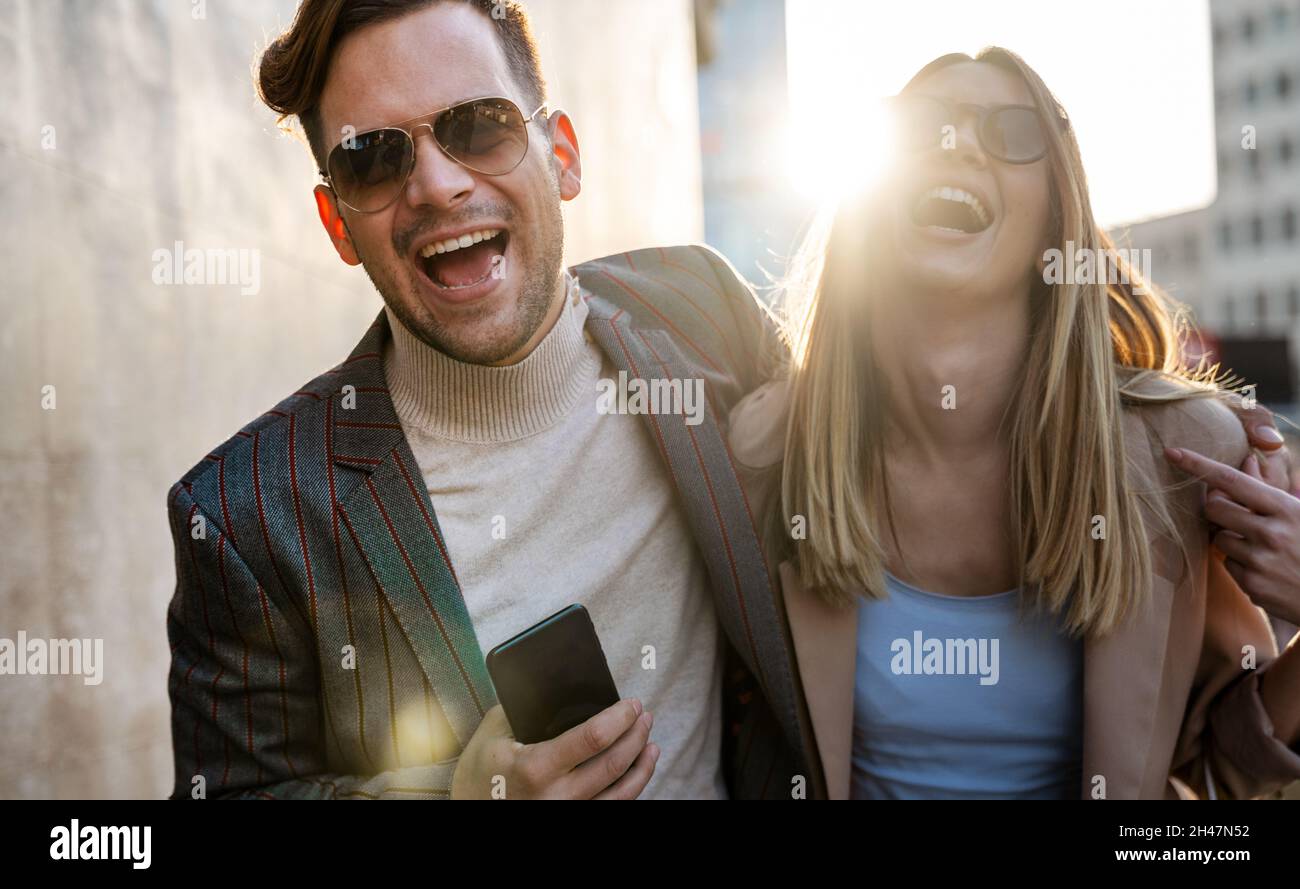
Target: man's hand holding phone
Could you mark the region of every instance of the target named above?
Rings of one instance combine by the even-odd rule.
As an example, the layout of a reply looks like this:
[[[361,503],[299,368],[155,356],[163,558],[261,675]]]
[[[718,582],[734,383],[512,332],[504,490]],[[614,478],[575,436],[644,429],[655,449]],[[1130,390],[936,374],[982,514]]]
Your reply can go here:
[[[528,745],[516,741],[501,705],[490,709],[462,753],[453,777],[451,799],[486,799],[502,796],[508,799],[636,799],[652,777],[660,750],[648,740],[654,717],[636,699],[628,699],[615,704],[550,740]]]

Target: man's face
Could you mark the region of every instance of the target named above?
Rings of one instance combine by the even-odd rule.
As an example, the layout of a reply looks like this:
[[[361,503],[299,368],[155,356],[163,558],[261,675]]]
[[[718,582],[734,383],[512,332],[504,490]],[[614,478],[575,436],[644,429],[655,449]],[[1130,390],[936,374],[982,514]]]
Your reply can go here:
[[[577,196],[579,187],[577,145],[567,118],[558,114],[528,124],[528,154],[514,171],[500,176],[483,175],[456,163],[440,150],[426,127],[415,131],[415,164],[398,199],[383,211],[361,214],[337,203],[329,189],[317,189],[324,223],[344,260],[360,261],[385,302],[414,335],[453,358],[482,365],[521,360],[544,335],[561,303],[562,221],[559,201]],[[425,9],[351,33],[337,47],[319,106],[326,152],[342,141],[347,126],[354,134],[403,122],[464,100],[492,96],[510,98],[526,116],[535,109],[513,77],[489,18],[464,3],[439,3]],[[432,245],[483,231],[500,233],[469,247],[438,253]]]

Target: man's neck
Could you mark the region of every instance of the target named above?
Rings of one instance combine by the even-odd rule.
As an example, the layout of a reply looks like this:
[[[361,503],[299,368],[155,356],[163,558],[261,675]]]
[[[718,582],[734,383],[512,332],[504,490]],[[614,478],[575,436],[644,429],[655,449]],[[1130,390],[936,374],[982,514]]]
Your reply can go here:
[[[569,292],[570,276],[563,270],[554,288],[550,305],[542,323],[529,339],[517,350],[503,359],[495,362],[488,362],[489,366],[508,366],[517,364],[527,358],[548,335],[562,313]]]

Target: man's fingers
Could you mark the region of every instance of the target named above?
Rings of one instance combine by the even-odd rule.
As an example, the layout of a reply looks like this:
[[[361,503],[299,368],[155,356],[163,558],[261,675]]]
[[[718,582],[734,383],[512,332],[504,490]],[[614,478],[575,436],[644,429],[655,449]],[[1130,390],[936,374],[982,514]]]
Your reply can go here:
[[[540,767],[550,774],[564,774],[601,753],[621,738],[642,714],[643,708],[640,700],[629,699],[620,701],[553,739],[533,746],[535,751],[530,755],[538,757]]]
[[[1207,520],[1213,524],[1249,538],[1258,539],[1262,536],[1263,526],[1266,520],[1232,500],[1225,494],[1212,488],[1206,495],[1204,510]]]
[[[620,779],[608,788],[595,796],[594,799],[612,799],[629,800],[638,798],[654,773],[660,751],[656,744],[650,742],[641,752],[634,763]]]
[[[592,798],[621,779],[646,746],[653,721],[653,715],[645,711],[627,732],[606,750],[576,768],[567,779],[572,782],[573,795],[578,798]]]
[[[1166,448],[1164,452],[1167,459],[1188,473],[1204,480],[1210,488],[1216,488],[1226,493],[1239,503],[1256,513],[1263,515],[1273,514],[1278,506],[1278,497],[1282,495],[1267,484],[1231,467],[1184,448]]]

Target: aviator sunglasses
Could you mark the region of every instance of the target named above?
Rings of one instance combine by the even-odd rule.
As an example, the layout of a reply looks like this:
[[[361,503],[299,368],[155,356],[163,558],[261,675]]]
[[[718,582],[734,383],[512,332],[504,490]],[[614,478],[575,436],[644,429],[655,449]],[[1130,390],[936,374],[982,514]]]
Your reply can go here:
[[[387,208],[399,197],[415,164],[415,132],[427,127],[440,150],[453,161],[480,174],[495,176],[509,174],[523,161],[528,149],[528,124],[540,115],[545,120],[547,112],[545,103],[525,117],[513,101],[498,96],[468,100],[398,124],[350,136],[330,150],[323,175],[342,203],[359,213],[375,213]]]

